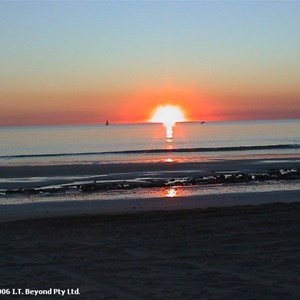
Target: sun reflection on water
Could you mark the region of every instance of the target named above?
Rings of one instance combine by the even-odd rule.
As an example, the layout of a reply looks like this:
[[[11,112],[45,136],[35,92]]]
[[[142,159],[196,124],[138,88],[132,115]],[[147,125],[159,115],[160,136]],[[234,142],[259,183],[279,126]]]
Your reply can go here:
[[[164,162],[172,163],[170,162],[174,162],[174,159],[170,158],[168,158],[164,160],[166,161]]]
[[[173,144],[167,144],[166,147],[166,149],[171,150],[173,149]]]
[[[172,144],[173,142],[173,138],[166,138],[166,143],[170,145],[167,145],[171,148],[173,148]]]
[[[160,188],[156,190],[152,191],[156,196],[166,198],[171,198],[178,197],[182,195],[182,189],[177,187],[178,186],[168,186],[170,187],[166,187]]]
[[[166,131],[166,137],[168,143],[169,139],[172,143],[173,135],[173,126],[175,125],[175,121],[174,123],[164,123],[164,124]]]
[[[171,187],[172,188],[168,188],[166,191],[166,192],[165,196],[171,198],[175,197],[177,194],[177,190],[175,188]]]

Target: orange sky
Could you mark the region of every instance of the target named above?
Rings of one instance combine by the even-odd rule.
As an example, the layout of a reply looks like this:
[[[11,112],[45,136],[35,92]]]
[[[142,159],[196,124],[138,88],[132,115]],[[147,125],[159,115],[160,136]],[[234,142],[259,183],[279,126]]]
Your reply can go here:
[[[206,121],[254,119],[269,119],[292,118],[300,118],[299,114],[298,99],[285,100],[286,108],[282,108],[280,98],[277,103],[273,101],[271,106],[267,103],[261,105],[259,99],[250,99],[245,105],[240,105],[240,99],[234,99],[230,101],[219,102],[213,98],[205,97],[191,97],[183,101],[181,96],[171,98],[157,97],[154,101],[151,96],[142,96],[138,99],[134,97],[125,97],[126,101],[119,103],[114,103],[113,98],[108,96],[105,101],[110,103],[104,107],[99,101],[97,97],[85,97],[73,107],[65,105],[64,107],[43,105],[36,105],[34,109],[20,105],[11,109],[6,111],[1,117],[1,125],[67,124],[83,124],[104,123],[107,118],[110,122],[119,123],[146,122],[150,117],[157,106],[168,104],[180,106],[183,110],[187,119],[191,121],[206,120]]]
[[[138,89],[132,91],[106,92],[101,92],[101,89],[92,91],[56,92],[39,91],[38,93],[23,91],[12,92],[6,96],[10,101],[2,105],[2,109],[6,113],[1,115],[1,125],[11,125],[58,124],[104,123],[106,119],[116,123],[144,122],[148,120],[157,106],[166,104],[179,105],[185,113],[187,119],[191,121],[206,120],[206,121],[221,120],[262,119],[299,118],[299,103],[297,95],[270,95],[270,93],[245,93],[237,94],[237,92],[224,96],[224,91],[211,90],[201,90],[189,85],[184,85],[165,83],[164,85],[156,86],[146,84]]]
[[[157,106],[167,104],[181,106],[190,121],[300,118],[300,63],[299,56],[300,50],[299,27],[300,3],[294,2],[209,2],[201,1],[173,2],[124,2],[80,1],[29,2],[1,1],[0,6],[0,19],[3,25],[0,31],[0,126],[15,125],[68,124],[103,124],[107,119],[112,123],[131,123],[148,121]]]

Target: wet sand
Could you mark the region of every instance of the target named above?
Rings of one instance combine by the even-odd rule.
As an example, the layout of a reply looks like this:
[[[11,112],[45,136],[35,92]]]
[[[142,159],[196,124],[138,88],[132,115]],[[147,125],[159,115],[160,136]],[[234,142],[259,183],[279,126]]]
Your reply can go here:
[[[94,182],[96,180],[100,181],[129,180],[147,177],[150,178],[175,178],[187,176],[191,177],[206,176],[217,174],[232,173],[238,172],[249,174],[253,173],[257,174],[262,173],[267,173],[269,170],[292,169],[300,170],[300,158],[297,156],[293,158],[277,159],[256,159],[220,160],[205,162],[191,162],[187,163],[179,162],[142,163],[106,164],[89,164],[57,165],[0,166],[0,190],[11,189],[43,187],[50,185],[71,184],[79,180],[90,181]]]
[[[247,171],[264,172],[271,168],[279,169],[282,168],[299,168],[300,164],[299,156],[295,156],[294,158],[274,159],[256,159],[220,160],[201,162],[179,162],[135,163],[128,163],[118,164],[114,163],[94,164],[50,165],[42,165],[10,166],[0,166],[0,178],[33,177],[61,176],[90,175],[107,175],[120,174],[123,178],[133,173],[154,171],[152,172],[169,171],[191,171],[200,172],[204,174],[210,174],[211,172],[239,170],[240,171]]]
[[[177,196],[172,198],[164,196],[160,197],[134,198],[118,198],[118,194],[112,200],[72,200],[72,196],[66,197],[65,200],[53,201],[35,201],[16,204],[8,204],[0,205],[0,223],[32,219],[41,219],[46,218],[87,216],[131,214],[158,211],[172,211],[190,209],[217,207],[239,206],[246,205],[255,205],[273,203],[285,203],[300,202],[300,189],[296,190],[255,192],[237,192],[220,194],[216,193],[203,195],[183,196]]]
[[[300,202],[290,204],[268,204],[257,206],[242,206],[130,214],[65,218],[40,219],[0,224],[0,252],[1,288],[25,288],[38,289],[59,288],[64,289],[71,288],[80,288],[80,296],[64,296],[68,299],[231,299],[299,299],[300,291],[300,239]],[[58,299],[62,296],[16,297],[16,299]]]

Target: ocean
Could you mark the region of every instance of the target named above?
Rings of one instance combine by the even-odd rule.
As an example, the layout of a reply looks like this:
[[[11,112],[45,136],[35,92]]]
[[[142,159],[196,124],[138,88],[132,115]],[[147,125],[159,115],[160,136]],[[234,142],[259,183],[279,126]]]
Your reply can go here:
[[[173,141],[168,143],[165,136],[165,127],[161,124],[114,124],[108,125],[49,126],[0,127],[0,166],[68,164],[127,163],[138,162],[142,163],[153,162],[193,162],[217,159],[229,159],[241,157],[263,156],[268,157],[295,155],[300,155],[300,120],[270,120],[266,121],[215,122],[199,123],[177,123],[174,127],[174,134]]]
[[[280,120],[276,121],[262,121],[187,123],[177,123],[173,129],[173,139],[166,138],[166,128],[161,124],[117,124],[105,125],[0,127],[0,205],[23,203],[60,202],[78,200],[98,200],[137,199],[169,197],[184,197],[240,193],[293,191],[299,190],[300,174],[300,120]]]

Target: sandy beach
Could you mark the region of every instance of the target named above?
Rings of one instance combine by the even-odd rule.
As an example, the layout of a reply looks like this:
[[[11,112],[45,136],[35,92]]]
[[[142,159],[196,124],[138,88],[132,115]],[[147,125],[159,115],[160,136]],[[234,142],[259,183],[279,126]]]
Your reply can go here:
[[[19,289],[15,299],[57,299],[63,296],[53,291],[75,291],[80,294],[65,294],[68,299],[259,299],[298,299],[300,294],[300,271],[299,267],[300,251],[300,191],[298,187],[299,158],[290,159],[250,160],[234,160],[196,163],[158,164],[89,165],[19,166],[1,168],[2,188],[21,188],[25,182],[35,188],[52,184],[72,183],[80,178],[86,182],[84,187],[93,187],[96,179],[105,181],[106,186],[119,181],[138,183],[137,187],[124,196],[122,188],[108,192],[98,199],[102,192],[96,193],[92,201],[92,191],[84,192],[81,187],[75,192],[81,196],[77,199],[63,187],[59,201],[47,200],[47,195],[25,197],[36,190],[22,190],[16,194],[2,195],[0,210],[0,254],[1,288],[12,293]],[[152,194],[155,188],[143,188],[139,178],[151,174],[151,180],[163,177],[168,180],[166,189],[180,190],[176,185],[188,175],[187,188],[195,192],[188,195],[179,193],[172,197]],[[47,295],[25,295],[31,291],[51,293]],[[104,199],[110,193],[114,194],[112,199]],[[2,294],[0,298],[12,298]],[[209,190],[206,195],[201,190]],[[12,201],[20,198],[20,202]]]
[[[47,219],[31,220],[1,224],[0,266],[1,270],[1,288],[40,289],[58,288],[63,289],[79,289],[80,296],[73,295],[65,296],[70,299],[299,299],[300,291],[300,271],[299,267],[300,203],[291,204],[268,204],[257,206],[242,206],[131,214]],[[31,296],[36,299],[58,299],[62,296]],[[15,299],[31,299],[31,297],[19,296]]]

